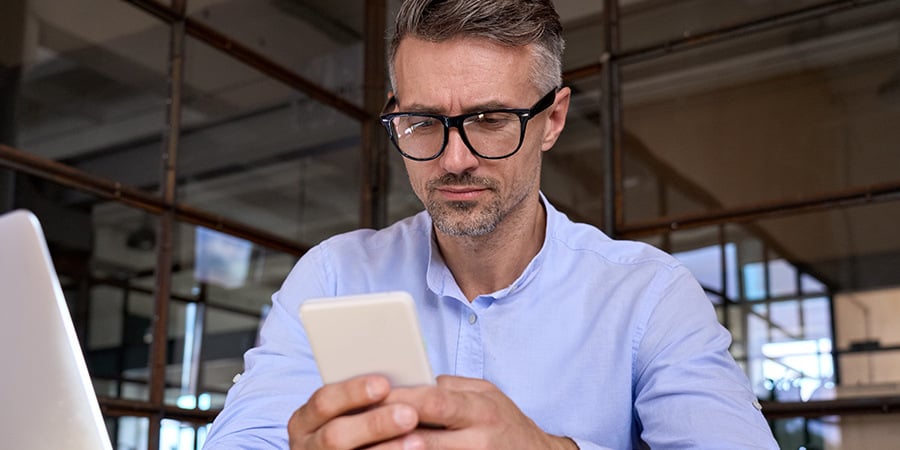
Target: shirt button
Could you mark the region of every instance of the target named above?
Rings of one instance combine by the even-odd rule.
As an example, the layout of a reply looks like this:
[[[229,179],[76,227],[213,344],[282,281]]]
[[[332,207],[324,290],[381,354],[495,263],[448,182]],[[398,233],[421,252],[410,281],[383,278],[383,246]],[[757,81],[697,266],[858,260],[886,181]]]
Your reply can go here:
[[[477,317],[475,313],[471,313],[468,318],[468,322],[471,324],[473,324],[477,321]]]

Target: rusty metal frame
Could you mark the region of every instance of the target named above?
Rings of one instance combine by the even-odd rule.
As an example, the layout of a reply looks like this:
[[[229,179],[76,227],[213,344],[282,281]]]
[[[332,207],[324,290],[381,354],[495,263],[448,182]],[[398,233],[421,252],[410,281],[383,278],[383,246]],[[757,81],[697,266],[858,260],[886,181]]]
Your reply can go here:
[[[637,222],[622,226],[619,230],[623,236],[632,238],[662,233],[669,231],[729,223],[739,223],[811,212],[890,201],[900,200],[900,181],[877,184],[797,198],[723,209],[704,213],[687,214],[663,217],[655,220]]]
[[[68,187],[154,214],[161,214],[167,207],[172,206],[176,219],[180,222],[205,227],[233,235],[272,249],[299,257],[309,250],[308,245],[281,237],[264,230],[243,224],[220,215],[182,204],[167,205],[161,197],[112,180],[96,176],[67,165],[0,144],[0,166],[8,167],[16,171],[29,174]]]
[[[861,397],[803,402],[781,402],[771,401],[761,402],[763,413],[767,419],[772,419],[802,417],[818,417],[840,415],[846,415],[900,413],[900,395],[893,396]]]
[[[157,411],[150,416],[148,435],[148,449],[158,449],[160,444],[161,422],[165,416],[163,412],[165,389],[170,298],[172,279],[172,259],[175,222],[174,207],[176,199],[177,159],[180,139],[182,104],[182,92],[184,72],[185,24],[182,19],[170,23],[168,96],[167,123],[164,134],[161,158],[160,193],[164,207],[159,217],[157,236],[157,260],[155,274],[156,279],[152,323],[152,337],[148,365],[150,374],[149,379],[149,402],[151,407],[156,407]],[[183,17],[186,9],[186,0],[172,0],[172,8],[177,12],[179,17]]]
[[[602,80],[602,143],[604,167],[603,191],[604,195],[603,208],[603,229],[611,237],[617,237],[618,228],[622,221],[622,189],[621,182],[622,162],[621,139],[622,122],[621,87],[619,66],[616,56],[620,45],[618,0],[604,0],[603,26],[604,32],[604,52],[601,58],[602,66],[601,74]]]
[[[386,69],[385,52],[386,54],[385,35],[387,9],[385,0],[365,0],[364,63],[364,93],[366,117],[362,122],[362,146],[360,216],[360,226],[364,228],[380,228],[387,225],[387,196],[388,192],[387,171],[387,138],[380,124],[376,119],[385,101]]]

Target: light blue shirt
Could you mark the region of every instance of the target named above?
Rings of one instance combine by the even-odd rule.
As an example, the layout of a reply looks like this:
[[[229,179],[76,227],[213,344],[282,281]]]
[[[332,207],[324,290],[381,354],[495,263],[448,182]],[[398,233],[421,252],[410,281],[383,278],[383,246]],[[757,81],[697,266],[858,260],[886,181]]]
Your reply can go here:
[[[643,442],[655,449],[778,449],[746,378],[728,352],[730,335],[717,321],[712,305],[687,269],[673,258],[643,243],[612,240],[592,226],[572,222],[541,197],[547,211],[547,228],[542,248],[513,285],[468,303],[435,245],[430,217],[424,211],[380,231],[358,230],[326,240],[303,256],[273,299],[273,306],[262,328],[260,345],[245,354],[245,372],[228,393],[225,407],[213,425],[204,449],[237,449],[288,448],[286,424],[292,413],[322,384],[298,316],[299,305],[308,298],[399,290],[409,291],[415,300],[434,372],[484,379],[495,384],[547,433],[572,437],[583,450],[642,448]]]

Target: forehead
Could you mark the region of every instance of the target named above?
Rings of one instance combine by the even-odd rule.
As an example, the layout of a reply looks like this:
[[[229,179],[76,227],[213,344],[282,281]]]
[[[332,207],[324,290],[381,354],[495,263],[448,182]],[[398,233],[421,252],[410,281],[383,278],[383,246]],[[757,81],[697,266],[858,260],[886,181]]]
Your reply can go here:
[[[530,81],[534,63],[534,52],[530,46],[518,47],[505,46],[485,39],[475,38],[456,38],[439,42],[426,41],[415,37],[406,37],[399,44],[394,61],[394,69],[398,99],[405,104],[431,105],[452,110],[460,109],[479,102],[519,103],[523,97],[530,97],[535,89]]]

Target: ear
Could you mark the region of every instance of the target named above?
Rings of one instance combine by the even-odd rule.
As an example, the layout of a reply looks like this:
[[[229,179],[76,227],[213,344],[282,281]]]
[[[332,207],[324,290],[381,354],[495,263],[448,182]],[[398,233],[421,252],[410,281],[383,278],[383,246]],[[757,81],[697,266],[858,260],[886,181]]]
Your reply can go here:
[[[393,91],[388,91],[386,98],[386,102],[381,111],[382,114],[389,113],[395,110],[396,106],[396,98]]]
[[[567,87],[563,87],[557,92],[554,104],[551,107],[547,116],[542,143],[542,151],[550,150],[555,144],[565,125],[571,94],[571,90]]]

